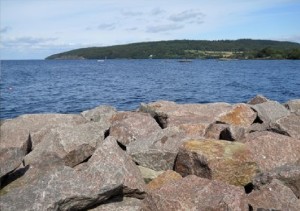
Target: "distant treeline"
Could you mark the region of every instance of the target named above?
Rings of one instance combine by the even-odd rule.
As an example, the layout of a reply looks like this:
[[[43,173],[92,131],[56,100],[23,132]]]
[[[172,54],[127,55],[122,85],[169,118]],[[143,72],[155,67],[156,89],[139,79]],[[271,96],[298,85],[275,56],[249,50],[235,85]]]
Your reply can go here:
[[[111,46],[107,47],[94,47],[77,49],[49,56],[45,59],[105,59],[103,58],[112,59],[124,58],[131,59],[145,59],[149,58],[166,59],[184,59],[182,58],[193,59],[228,58],[229,59],[300,59],[300,43],[266,40],[238,39],[240,40],[229,40],[207,41],[202,40],[198,41],[194,40],[177,40],[169,41],[147,42]]]

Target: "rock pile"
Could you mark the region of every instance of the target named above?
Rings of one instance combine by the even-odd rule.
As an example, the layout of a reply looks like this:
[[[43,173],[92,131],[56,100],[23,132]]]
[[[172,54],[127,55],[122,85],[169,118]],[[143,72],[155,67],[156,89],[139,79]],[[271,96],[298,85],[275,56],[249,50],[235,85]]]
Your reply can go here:
[[[283,104],[268,99],[262,96],[257,96],[246,103],[233,104],[223,103],[195,104],[179,104],[167,101],[159,101],[147,104],[142,103],[137,111],[119,112],[108,106],[102,106],[77,114],[29,114],[1,122],[0,163],[1,188],[0,193],[0,211],[13,210],[136,210],[156,211],[185,210],[300,210],[300,100],[292,100]]]

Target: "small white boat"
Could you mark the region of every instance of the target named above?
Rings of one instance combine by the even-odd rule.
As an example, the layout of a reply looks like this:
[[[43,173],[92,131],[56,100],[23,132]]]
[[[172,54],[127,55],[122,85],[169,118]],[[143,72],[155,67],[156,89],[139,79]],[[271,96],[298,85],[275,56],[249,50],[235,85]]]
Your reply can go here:
[[[104,62],[106,60],[97,60],[97,62]]]

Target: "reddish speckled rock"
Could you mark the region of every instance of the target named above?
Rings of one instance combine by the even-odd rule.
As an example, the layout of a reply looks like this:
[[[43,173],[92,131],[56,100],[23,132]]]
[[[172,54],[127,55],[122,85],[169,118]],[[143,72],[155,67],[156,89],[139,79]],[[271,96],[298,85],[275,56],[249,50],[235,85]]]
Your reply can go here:
[[[232,110],[224,114],[223,114],[218,117],[218,121],[224,123],[231,125],[243,127],[248,127],[253,123],[256,118],[257,115],[248,105],[244,104],[237,104],[233,106]]]
[[[296,211],[300,210],[300,201],[293,193],[289,188],[284,185],[278,180],[274,179],[270,184],[263,186],[260,190],[256,190],[250,193],[246,198],[250,208],[249,210],[285,210]]]
[[[173,102],[165,101],[158,101],[153,103],[145,104],[142,103],[139,109],[140,111],[149,113],[156,119],[157,119],[163,129],[169,126],[177,126],[186,123],[205,123],[209,124],[215,122],[218,116],[231,110],[232,106],[226,103],[220,103],[198,104],[177,104]]]
[[[148,190],[152,190],[152,191],[156,189],[161,188],[162,186],[174,181],[181,179],[182,179],[182,176],[176,172],[171,170],[167,170],[161,174],[149,183],[147,185]]]
[[[143,210],[159,211],[182,210],[246,210],[246,204],[243,203],[244,192],[242,188],[222,183],[222,182],[210,180],[202,178],[192,175],[190,175],[182,179],[171,182],[165,185],[160,188],[153,191],[148,195],[144,201]]]
[[[142,141],[144,140],[153,134],[158,132],[162,130],[154,119],[149,114],[137,112],[121,112],[116,114],[112,117],[110,121],[111,121],[112,125],[110,129],[110,136],[112,136],[116,138],[118,142],[126,146],[130,143],[136,141]]]
[[[295,163],[300,160],[300,141],[287,136],[267,131],[264,132],[256,132],[249,134],[245,140],[244,139],[245,143],[253,154],[253,158],[259,167],[263,171],[268,171],[286,164],[291,164]]]

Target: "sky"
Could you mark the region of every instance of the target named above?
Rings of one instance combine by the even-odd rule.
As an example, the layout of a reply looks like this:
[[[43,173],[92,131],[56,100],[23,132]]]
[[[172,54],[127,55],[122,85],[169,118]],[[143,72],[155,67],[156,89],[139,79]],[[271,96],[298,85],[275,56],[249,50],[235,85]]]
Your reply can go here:
[[[79,0],[0,0],[0,60],[11,59],[42,59],[53,54],[79,48],[99,46],[106,46],[139,42],[182,39],[197,40],[215,40],[248,38],[253,39],[265,39],[291,41],[300,43],[300,0],[190,0]]]

